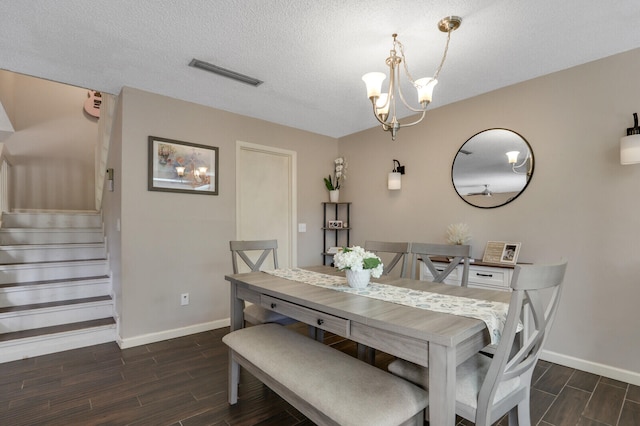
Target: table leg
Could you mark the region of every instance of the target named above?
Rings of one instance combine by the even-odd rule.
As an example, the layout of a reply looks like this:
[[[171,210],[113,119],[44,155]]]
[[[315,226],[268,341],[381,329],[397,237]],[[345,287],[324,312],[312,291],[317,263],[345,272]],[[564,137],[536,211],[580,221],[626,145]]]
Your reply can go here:
[[[237,284],[232,281],[230,288],[230,330],[233,331],[242,328],[244,320],[243,318],[244,300],[237,298]],[[238,391],[240,367],[233,357],[233,351],[229,348],[228,384],[228,402],[232,405],[237,403],[238,397]]]
[[[456,398],[455,394],[456,386],[456,353],[455,348],[430,343],[429,348],[429,371],[427,380],[429,385],[429,421],[431,426],[446,426],[455,424],[455,406]]]

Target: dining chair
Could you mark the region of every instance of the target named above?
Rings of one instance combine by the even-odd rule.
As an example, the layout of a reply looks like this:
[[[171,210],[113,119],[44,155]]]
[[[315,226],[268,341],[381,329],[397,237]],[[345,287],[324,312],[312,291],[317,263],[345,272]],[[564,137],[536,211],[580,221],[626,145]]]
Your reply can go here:
[[[512,292],[506,320],[500,341],[493,358],[477,353],[457,367],[456,376],[456,414],[472,422],[477,426],[491,425],[508,412],[509,424],[530,425],[530,390],[532,375],[536,364],[553,322],[558,307],[562,284],[568,262],[563,261],[557,264],[545,265],[516,265],[511,284]],[[423,378],[428,377],[428,370],[415,364],[399,359],[389,363],[388,370],[392,373],[427,388]],[[526,317],[531,319],[525,334],[518,332],[519,325]]]
[[[458,245],[425,243],[411,243],[412,262],[411,279],[415,279],[417,270],[418,262],[422,262],[432,275],[431,282],[441,283],[455,270],[459,263],[463,262],[463,270],[461,280],[461,286],[466,287],[468,284],[471,245]],[[449,263],[446,267],[438,269],[434,264],[431,258],[432,256],[449,258]]]
[[[239,273],[238,257],[250,268],[251,272],[256,272],[261,270],[266,259],[272,255],[274,269],[278,269],[277,249],[278,247],[277,240],[254,240],[250,241],[230,241],[230,248],[232,257],[233,273],[235,274]],[[297,322],[296,320],[286,316],[267,309],[255,304],[250,304],[244,308],[243,312],[245,321],[254,325],[268,323],[275,323],[283,325],[288,325]],[[259,254],[256,261],[251,258]]]
[[[394,242],[372,241],[365,241],[364,249],[378,255],[381,253],[387,253],[395,256],[388,262],[384,262],[383,271],[383,275],[388,275],[399,263],[401,260],[400,267],[400,276],[403,278],[407,278],[409,254],[411,244],[407,242]]]

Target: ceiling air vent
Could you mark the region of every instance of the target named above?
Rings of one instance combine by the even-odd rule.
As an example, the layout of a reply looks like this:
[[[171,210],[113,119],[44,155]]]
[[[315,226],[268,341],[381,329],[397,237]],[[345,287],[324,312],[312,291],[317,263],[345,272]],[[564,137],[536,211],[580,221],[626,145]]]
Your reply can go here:
[[[193,58],[189,65],[189,66],[211,72],[240,82],[254,86],[258,86],[264,82],[262,81],[218,66]]]

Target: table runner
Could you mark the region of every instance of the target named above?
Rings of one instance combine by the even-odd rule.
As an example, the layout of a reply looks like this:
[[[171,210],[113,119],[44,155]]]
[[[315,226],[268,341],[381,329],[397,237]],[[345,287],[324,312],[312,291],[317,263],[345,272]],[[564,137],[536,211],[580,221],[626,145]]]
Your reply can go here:
[[[484,321],[490,333],[492,345],[499,342],[506,319],[509,306],[507,303],[487,301],[459,296],[454,296],[404,288],[371,281],[367,287],[358,289],[349,287],[344,276],[329,275],[297,268],[281,268],[264,272],[278,277],[334,290],[432,311],[469,317]]]

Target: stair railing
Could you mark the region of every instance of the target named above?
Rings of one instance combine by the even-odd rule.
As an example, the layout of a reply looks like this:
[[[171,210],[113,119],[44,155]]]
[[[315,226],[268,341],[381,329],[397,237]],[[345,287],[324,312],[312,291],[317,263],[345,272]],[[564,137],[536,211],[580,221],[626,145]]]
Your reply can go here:
[[[4,143],[0,143],[0,212],[11,212],[10,197],[10,189],[11,169],[13,161],[8,149]]]

